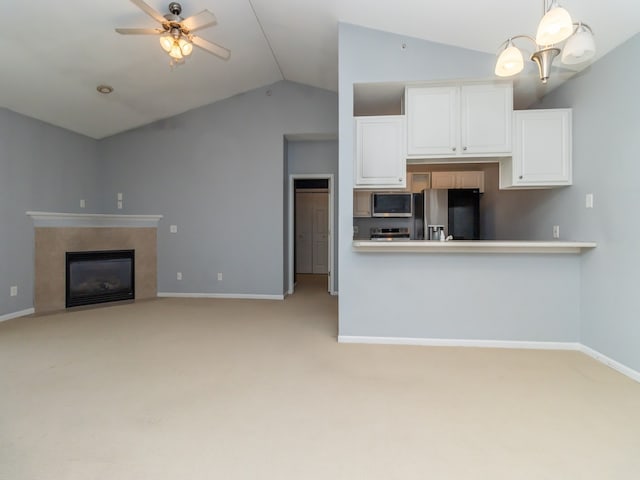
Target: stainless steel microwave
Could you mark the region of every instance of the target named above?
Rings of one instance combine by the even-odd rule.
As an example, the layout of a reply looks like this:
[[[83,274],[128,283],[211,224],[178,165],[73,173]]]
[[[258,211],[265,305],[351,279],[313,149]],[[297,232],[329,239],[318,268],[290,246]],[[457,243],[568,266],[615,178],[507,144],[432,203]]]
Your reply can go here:
[[[412,217],[413,213],[412,193],[407,193],[374,192],[372,195],[372,217]]]

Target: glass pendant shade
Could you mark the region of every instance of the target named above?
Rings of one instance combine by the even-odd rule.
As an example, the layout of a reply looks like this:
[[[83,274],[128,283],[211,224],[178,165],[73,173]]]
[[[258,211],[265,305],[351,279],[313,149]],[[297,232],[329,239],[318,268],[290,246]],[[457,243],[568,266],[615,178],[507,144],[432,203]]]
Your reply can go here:
[[[561,42],[572,35],[574,29],[572,20],[568,12],[563,8],[554,0],[549,9],[539,23],[536,38],[536,43],[541,46],[547,46]]]
[[[180,48],[181,52],[183,56],[188,56],[192,53],[193,47],[193,46],[188,40],[183,37],[182,37],[178,40],[178,44]]]
[[[173,45],[174,41],[173,37],[170,34],[166,33],[161,36],[159,40],[160,40],[161,47],[167,52],[170,52]]]
[[[577,64],[587,61],[594,57],[595,53],[595,43],[592,32],[583,26],[579,25],[576,33],[567,40],[563,49],[561,59],[563,63],[568,65]]]
[[[177,41],[175,42],[174,42],[170,51],[169,52],[170,57],[174,59],[179,60],[183,58],[183,56],[179,45]]]
[[[508,77],[516,74],[522,71],[524,67],[524,62],[522,52],[510,42],[509,45],[502,52],[499,56],[495,68],[495,75],[502,77]]]

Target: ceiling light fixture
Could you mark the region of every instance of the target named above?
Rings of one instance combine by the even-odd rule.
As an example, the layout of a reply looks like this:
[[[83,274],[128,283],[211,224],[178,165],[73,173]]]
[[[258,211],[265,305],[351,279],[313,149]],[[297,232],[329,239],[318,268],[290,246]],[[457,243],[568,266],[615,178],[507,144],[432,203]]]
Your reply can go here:
[[[535,39],[527,35],[518,35],[511,37],[501,44],[499,54],[495,68],[495,75],[502,77],[507,77],[520,73],[524,67],[522,51],[514,45],[514,40],[523,38],[532,42],[536,49],[529,58],[538,65],[540,80],[546,84],[550,75],[551,66],[556,56],[562,53],[561,60],[564,64],[571,65],[587,61],[595,56],[595,45],[592,28],[582,22],[574,23],[566,9],[560,6],[557,0],[543,0],[544,15],[539,24]],[[559,45],[564,42],[564,46]]]
[[[96,89],[99,93],[107,95],[113,92],[113,87],[106,85],[98,85],[96,88]]]

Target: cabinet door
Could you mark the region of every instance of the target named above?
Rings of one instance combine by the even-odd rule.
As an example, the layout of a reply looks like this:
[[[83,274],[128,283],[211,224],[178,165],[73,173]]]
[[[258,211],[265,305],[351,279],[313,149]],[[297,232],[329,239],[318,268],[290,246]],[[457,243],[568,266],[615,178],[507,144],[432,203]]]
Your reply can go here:
[[[462,171],[460,172],[456,172],[456,188],[465,189],[478,189],[482,192],[484,192],[484,171]]]
[[[482,84],[462,85],[461,90],[461,153],[465,155],[488,153],[511,153],[513,94],[512,84],[508,83],[488,83]]]
[[[353,195],[353,217],[371,217],[371,192],[367,191],[360,191],[354,190]]]
[[[459,123],[458,113],[459,99],[459,88],[455,86],[445,86],[441,87],[406,87],[407,134],[407,154],[412,155],[432,155],[437,154],[449,156],[457,154]]]
[[[570,185],[572,181],[571,154],[571,109],[550,109],[548,110],[531,110],[514,112],[515,136],[512,171],[514,186],[539,186]]]
[[[361,117],[356,119],[356,162],[355,187],[387,187],[404,188],[406,184],[406,168],[404,116],[381,116],[379,117]]]
[[[457,172],[432,172],[431,189],[452,189],[457,188]]]

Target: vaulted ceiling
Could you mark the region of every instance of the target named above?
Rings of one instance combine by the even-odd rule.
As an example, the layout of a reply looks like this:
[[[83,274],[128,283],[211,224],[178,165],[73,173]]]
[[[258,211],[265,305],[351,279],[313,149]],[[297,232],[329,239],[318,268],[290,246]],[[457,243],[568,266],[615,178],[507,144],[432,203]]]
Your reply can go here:
[[[182,0],[183,18],[207,8],[217,16],[218,25],[197,32],[201,37],[231,49],[231,58],[226,62],[197,48],[184,65],[170,69],[169,60],[154,36],[125,36],[115,33],[114,27],[157,28],[157,23],[128,0],[67,0],[63,1],[31,0],[22,2],[4,2],[2,27],[0,34],[4,53],[0,70],[0,106],[94,138],[101,138],[284,79],[337,92],[338,22],[344,22],[494,54],[503,39],[518,33],[534,34],[543,10],[543,0],[512,1],[498,0],[279,0]],[[594,28],[599,57],[640,31],[640,2],[635,0],[564,0],[563,4],[576,20],[582,20]],[[147,0],[148,4],[164,14],[168,11],[168,0]],[[98,84],[112,85],[115,91],[106,97],[95,90]]]

